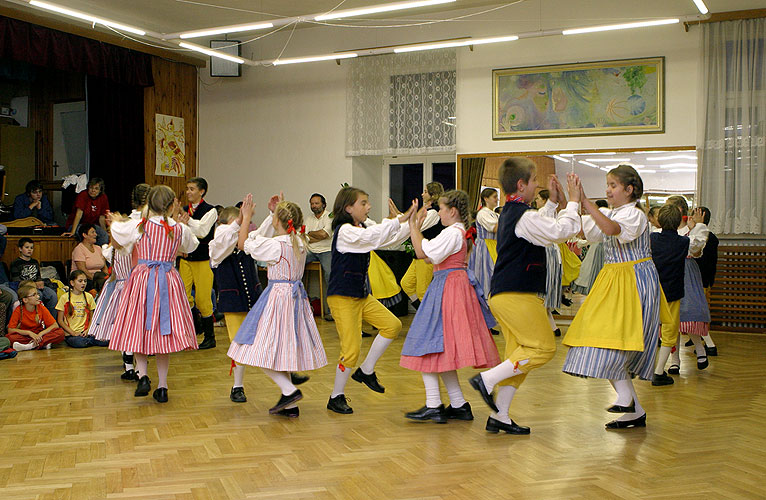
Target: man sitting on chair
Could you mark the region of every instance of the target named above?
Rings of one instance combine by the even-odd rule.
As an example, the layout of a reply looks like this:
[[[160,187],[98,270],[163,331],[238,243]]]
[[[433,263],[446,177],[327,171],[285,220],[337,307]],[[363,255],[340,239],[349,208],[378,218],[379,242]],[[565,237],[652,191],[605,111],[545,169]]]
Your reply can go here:
[[[306,263],[318,261],[321,265],[323,273],[324,287],[324,293],[322,298],[325,314],[324,319],[331,321],[332,317],[326,302],[326,292],[330,274],[331,258],[332,231],[331,224],[332,222],[329,214],[326,209],[326,201],[323,195],[318,193],[313,193],[310,198],[310,206],[313,216],[306,217],[305,221],[306,229],[306,234],[308,238],[308,250],[306,258]]]

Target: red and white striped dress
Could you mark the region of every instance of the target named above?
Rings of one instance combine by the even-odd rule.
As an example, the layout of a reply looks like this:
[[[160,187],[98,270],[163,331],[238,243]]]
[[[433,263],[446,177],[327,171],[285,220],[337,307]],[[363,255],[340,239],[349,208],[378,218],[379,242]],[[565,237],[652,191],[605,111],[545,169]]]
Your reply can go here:
[[[308,300],[302,292],[302,285],[283,282],[272,282],[276,280],[298,282],[302,279],[305,262],[305,255],[295,256],[289,235],[284,235],[273,238],[258,236],[253,232],[246,242],[244,250],[256,260],[268,262],[267,272],[270,283],[259,298],[258,303],[253,307],[241,326],[237,336],[242,332],[250,333],[255,330],[252,344],[242,344],[232,341],[227,355],[238,363],[280,371],[305,371],[320,368],[327,364],[326,354]],[[300,286],[300,294],[293,288]]]
[[[99,296],[88,333],[93,336],[98,340],[109,340],[113,324],[117,314],[120,297],[133,267],[131,253],[125,253],[124,249],[113,249],[112,268],[112,276],[105,286],[103,291]]]
[[[197,349],[197,345],[191,310],[187,300],[184,285],[179,274],[172,264],[180,247],[181,252],[192,252],[199,243],[184,224],[172,224],[172,237],[167,237],[165,228],[153,217],[144,223],[143,236],[138,231],[139,221],[112,223],[112,235],[118,243],[124,246],[137,239],[136,248],[139,262],[130,275],[119,301],[118,310],[112,329],[109,349],[146,354],[166,354],[180,351]],[[160,325],[160,300],[159,277],[164,271],[166,275],[168,290],[170,334],[162,336]],[[151,268],[141,261],[158,261],[170,263],[170,270],[166,272],[157,267],[150,283]],[[147,306],[147,287],[154,287],[154,302]],[[149,308],[154,310],[150,329],[144,328]]]

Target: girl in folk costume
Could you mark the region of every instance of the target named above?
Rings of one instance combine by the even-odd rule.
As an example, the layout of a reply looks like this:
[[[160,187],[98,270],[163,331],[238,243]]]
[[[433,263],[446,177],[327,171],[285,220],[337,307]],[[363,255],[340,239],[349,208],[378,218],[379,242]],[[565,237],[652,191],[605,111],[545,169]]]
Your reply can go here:
[[[515,157],[506,160],[500,168],[499,179],[507,198],[499,220],[498,239],[498,259],[493,275],[489,304],[493,315],[499,323],[506,342],[505,361],[494,367],[471,378],[470,382],[494,413],[487,419],[486,430],[492,433],[503,431],[510,434],[529,434],[531,429],[516,424],[509,416],[510,405],[516,392],[530,371],[540,367],[552,359],[556,350],[555,338],[551,331],[543,300],[546,283],[546,246],[565,241],[580,230],[579,204],[580,190],[578,177],[574,174],[568,174],[569,203],[555,218],[548,216],[561,201],[565,201],[563,189],[554,174],[550,176],[548,185],[550,194],[547,210],[540,211],[532,210],[529,204],[534,198],[537,185],[535,164],[529,158]],[[497,385],[497,405],[491,394]]]
[[[170,353],[198,349],[191,312],[186,296],[183,281],[173,265],[178,252],[189,253],[197,247],[198,240],[185,224],[168,218],[169,214],[178,212],[178,203],[172,190],[165,185],[157,185],[149,191],[141,220],[123,219],[111,214],[111,234],[115,242],[123,247],[133,244],[138,255],[138,264],[132,271],[121,295],[117,313],[112,329],[109,347],[113,350],[134,352],[136,360],[136,369],[139,379],[135,393],[136,397],[147,396],[152,387],[147,371],[147,356],[155,354],[159,380],[153,396],[156,401],[163,403],[168,401],[168,390],[167,377]]]
[[[639,403],[631,378],[636,375],[645,380],[652,380],[659,332],[661,311],[663,320],[670,321],[670,314],[661,291],[659,277],[651,257],[650,238],[651,230],[645,213],[635,205],[643,193],[643,181],[634,168],[627,165],[620,165],[607,173],[606,195],[613,210],[599,209],[582,193],[583,206],[590,216],[584,216],[582,224],[585,237],[590,241],[604,241],[605,264],[590,292],[574,319],[562,343],[570,347],[563,368],[564,372],[575,376],[608,379],[617,393],[616,402],[606,410],[612,413],[623,413],[620,417],[606,424],[607,430],[646,426],[646,413]]]
[[[498,190],[491,188],[486,188],[480,193],[481,207],[476,216],[476,246],[470,254],[468,266],[472,271],[481,285],[484,296],[489,298],[491,281],[497,257],[497,243],[496,238],[499,216],[494,210],[498,205]]]
[[[412,302],[416,310],[419,306],[433,277],[433,264],[422,258],[415,258],[401,280],[401,286]],[[420,230],[426,239],[433,239],[444,229],[438,213],[439,208],[438,201],[444,190],[442,184],[438,182],[432,182],[427,184],[422,193],[423,206],[426,211]]]
[[[301,280],[303,275],[307,242],[302,228],[303,218],[300,208],[294,203],[281,200],[274,209],[271,228],[277,236],[270,238],[256,232],[248,233],[248,224],[243,223],[239,229],[237,246],[255,260],[268,262],[269,283],[241,325],[229,348],[228,355],[238,364],[235,368],[235,387],[242,387],[245,365],[260,367],[281,389],[281,397],[268,413],[297,418],[299,411],[295,403],[303,398],[301,391],[292,383],[289,372],[318,369],[326,365],[327,360],[308,299]],[[250,193],[242,202],[242,221],[250,221],[254,206]]]
[[[403,241],[409,236],[409,225],[407,221],[416,205],[412,205],[406,213],[367,228],[363,224],[370,210],[367,193],[357,188],[345,187],[338,192],[334,205],[331,276],[328,289],[327,300],[333,316],[340,339],[340,353],[333,390],[326,408],[338,413],[349,414],[354,411],[348,406],[344,392],[349,377],[368,386],[373,391],[382,393],[386,390],[380,384],[375,373],[375,364],[401,330],[401,321],[371,295],[367,285],[367,275],[371,251]],[[363,363],[352,375],[351,369],[357,365],[361,347],[361,328],[363,319],[379,330]]]
[[[104,258],[112,264],[112,273],[98,298],[90,330],[96,339],[102,341],[110,340],[111,330],[114,323],[123,289],[132,269],[137,263],[137,254],[133,250],[134,245],[121,246],[112,238],[111,242],[102,248]],[[134,220],[141,220],[141,211],[146,203],[146,198],[151,188],[148,184],[141,183],[134,187],[132,194],[133,209],[128,218]],[[132,352],[122,352],[124,371],[121,376],[121,380],[135,381],[139,378],[134,369]]]
[[[499,364],[499,355],[488,328],[496,325],[484,299],[482,289],[470,270],[466,268],[466,255],[469,249],[466,230],[470,225],[469,200],[466,192],[454,190],[444,193],[439,199],[439,216],[445,229],[433,239],[425,239],[419,229],[426,216],[424,208],[409,220],[411,239],[418,258],[429,260],[434,266],[434,278],[412,323],[404,344],[400,366],[422,372],[426,393],[426,404],[423,408],[406,414],[406,418],[417,420],[432,420],[438,423],[446,423],[448,419],[473,420],[470,404],[465,400],[460,387],[456,370],[468,366],[487,368]],[[450,405],[445,409],[440,397],[439,375],[444,383],[450,398]]]
[[[547,313],[549,322],[552,330],[556,336],[561,336],[561,331],[557,326],[552,314],[554,310],[561,308],[563,291],[562,288],[562,258],[559,244],[546,245],[546,287],[544,303]],[[539,191],[535,198],[535,205],[542,214],[546,217],[555,218],[558,206],[554,203],[548,204],[550,193],[546,188]]]

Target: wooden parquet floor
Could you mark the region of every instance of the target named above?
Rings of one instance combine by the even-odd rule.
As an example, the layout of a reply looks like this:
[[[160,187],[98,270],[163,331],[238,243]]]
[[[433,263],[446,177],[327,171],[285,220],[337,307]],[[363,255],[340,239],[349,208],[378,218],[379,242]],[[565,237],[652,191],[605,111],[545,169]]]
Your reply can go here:
[[[577,379],[560,373],[565,351],[560,348],[554,360],[530,376],[512,404],[512,418],[532,428],[531,436],[493,435],[483,429],[489,412],[466,381],[475,370],[461,370],[461,384],[477,418],[473,422],[417,423],[404,420],[403,413],[424,405],[421,375],[398,367],[403,336],[392,345],[377,368],[387,393],[380,395],[350,380],[347,392],[356,413],[344,417],[324,408],[333,384],[334,366],[311,373],[312,379],[301,387],[304,395],[298,420],[271,416],[266,411],[280,397],[277,387],[257,369],[249,369],[244,380],[248,403],[231,403],[226,329],[217,327],[217,349],[171,355],[169,403],[162,405],[150,398],[133,398],[134,384],[122,382],[119,354],[100,348],[76,350],[61,346],[49,351],[25,352],[0,364],[0,500],[31,499],[380,499],[663,499],[696,498],[736,499],[765,498],[766,460],[766,336],[717,333],[720,354],[703,373],[697,371],[693,356],[684,354],[682,372],[673,386],[654,388],[647,382],[637,383],[637,390],[648,415],[648,428],[607,432],[602,425],[614,416],[605,412],[614,395],[607,381]],[[337,358],[338,344],[333,323],[318,322],[330,360]],[[156,381],[156,371],[150,359],[150,376]],[[371,339],[363,340],[365,354]]]

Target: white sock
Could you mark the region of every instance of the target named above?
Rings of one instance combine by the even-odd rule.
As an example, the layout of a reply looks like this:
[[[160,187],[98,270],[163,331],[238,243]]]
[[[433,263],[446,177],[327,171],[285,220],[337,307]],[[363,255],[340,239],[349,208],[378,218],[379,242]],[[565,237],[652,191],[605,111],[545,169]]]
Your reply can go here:
[[[498,412],[493,415],[493,418],[507,424],[511,423],[509,412],[510,405],[517,389],[516,387],[508,385],[498,387],[496,395],[496,404],[498,408]]]
[[[698,357],[707,357],[704,341],[697,335],[690,335],[690,338],[694,344],[696,355]]]
[[[341,370],[339,366],[336,367],[336,373],[333,391],[331,394],[331,399],[339,395],[344,394],[345,387],[348,380],[352,373],[350,367],[345,367],[345,370]]]
[[[675,351],[671,355],[671,365],[675,365],[680,367],[680,350],[682,345],[681,342],[681,336],[679,332],[676,341],[676,347]]]
[[[551,326],[551,330],[554,331],[557,329],[557,326],[553,317],[552,313],[550,309],[547,309],[547,311],[549,322]]]
[[[633,398],[632,382],[629,377],[628,379],[616,380],[610,380],[610,382],[617,393],[617,397],[614,403],[615,405],[624,406],[629,406]]]
[[[431,408],[437,408],[442,404],[440,396],[439,376],[435,373],[427,373],[423,372],[422,376],[425,388],[426,398],[426,407]]]
[[[466,402],[458,380],[457,372],[453,370],[453,371],[444,372],[440,374],[443,382],[448,393],[450,404],[453,408],[461,408]]]
[[[233,369],[234,377],[234,388],[243,387],[244,371],[245,373],[245,366],[241,364],[237,364]]]
[[[418,300],[418,298],[417,294],[412,294],[414,295],[410,295],[409,298],[411,302],[414,302]]]
[[[169,354],[158,354],[155,356],[158,374],[158,388],[168,388],[167,381],[167,377],[169,366]]]
[[[393,339],[386,338],[378,334],[375,338],[372,344],[365,360],[360,366],[362,372],[368,375],[374,373],[376,363],[383,354],[389,345],[392,343]]]
[[[508,360],[506,360],[493,368],[481,373],[481,376],[488,393],[491,393],[495,385],[501,381],[506,379],[523,373],[522,371],[516,368],[514,364]],[[518,365],[522,366],[528,363],[529,359],[518,362]]]
[[[708,333],[709,334],[702,337],[706,346],[711,348],[716,346],[712,339],[711,335]]]
[[[261,368],[263,372],[273,380],[279,387],[283,395],[289,395],[294,393],[297,389],[292,383],[288,372],[284,372],[271,370],[266,368]]]
[[[136,366],[136,371],[140,377],[147,376],[148,374],[148,360],[147,355],[139,353],[135,353],[134,358]]]
[[[14,342],[12,346],[12,348],[16,351],[22,351],[33,350],[35,346],[33,342],[31,342],[27,344],[22,344],[18,342]]]
[[[634,403],[635,407],[635,413],[628,413],[624,414],[616,419],[620,421],[631,420],[637,419],[646,413],[640,404],[638,398],[636,391],[631,379],[627,379],[626,381],[629,386],[631,397]]]
[[[655,372],[653,372],[657,375],[661,375],[666,372],[664,368],[673,348],[671,347],[661,346],[658,353],[657,358]]]

